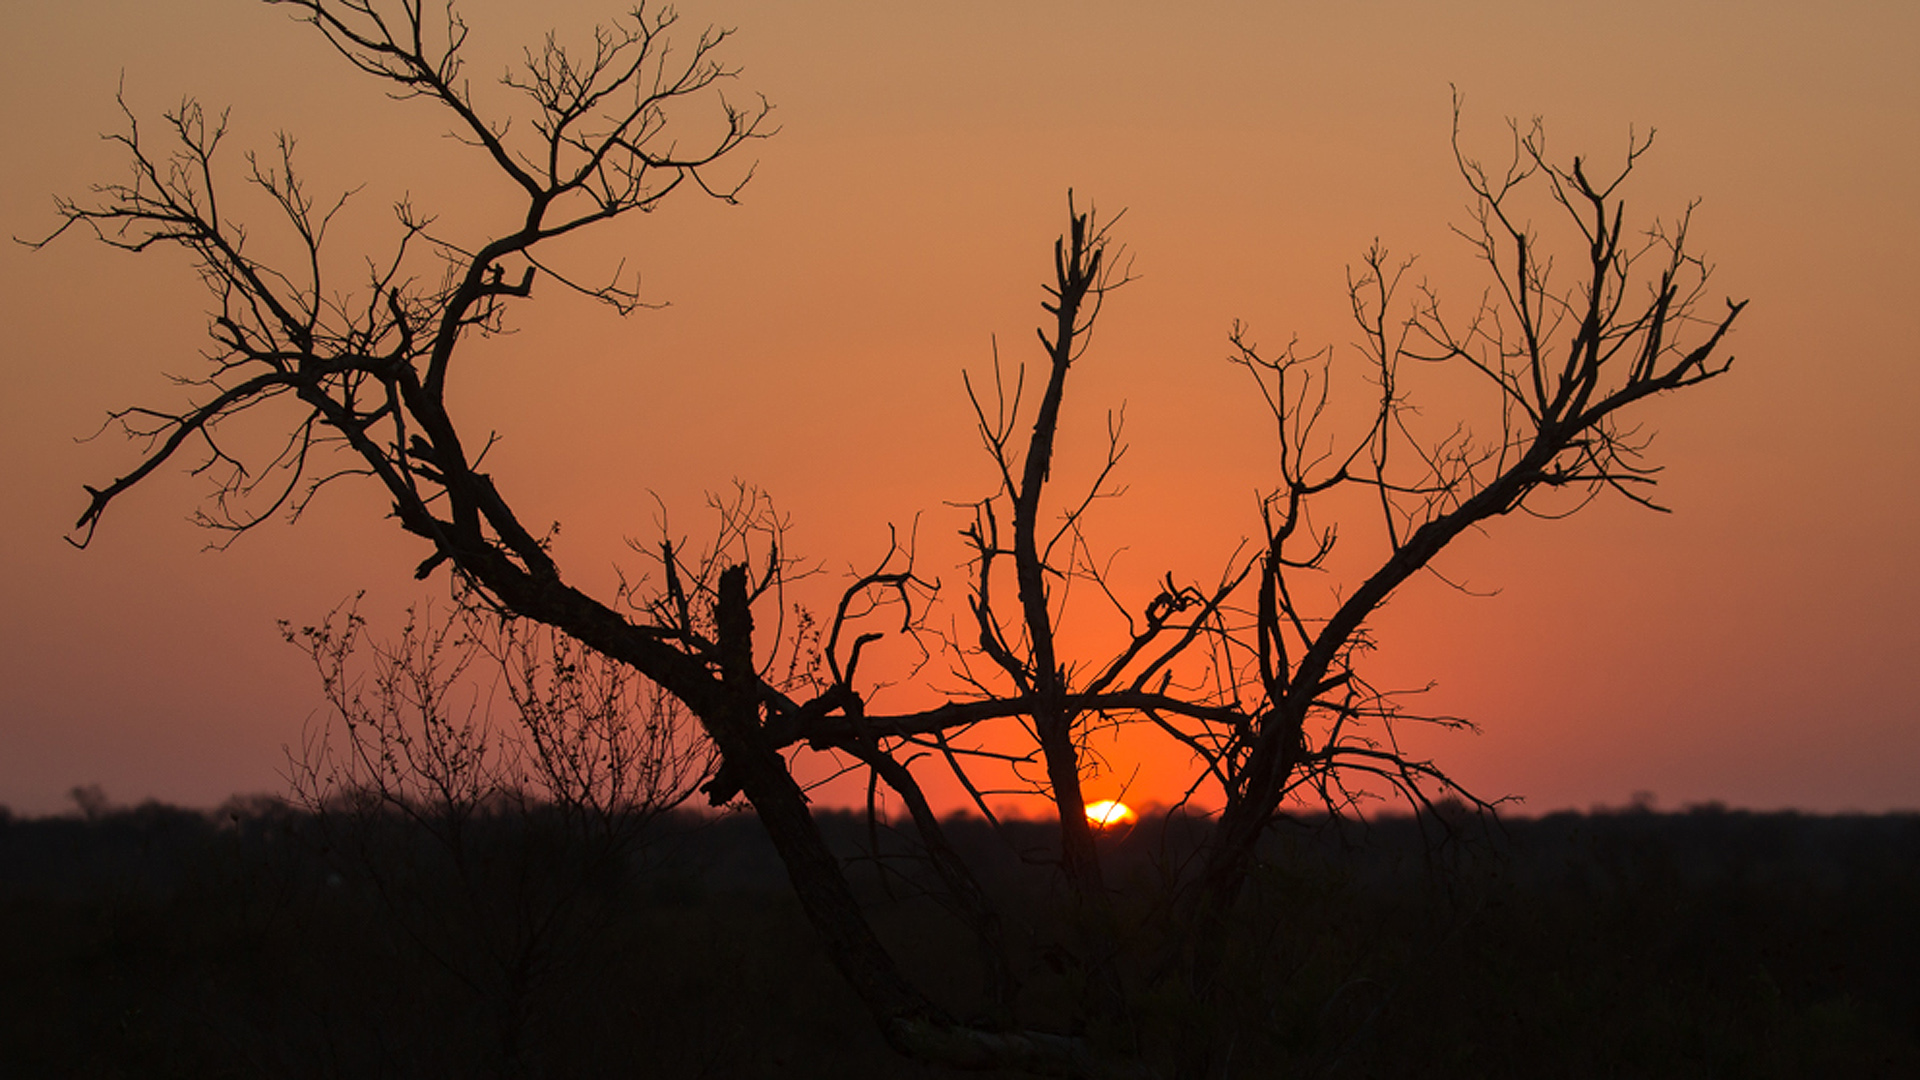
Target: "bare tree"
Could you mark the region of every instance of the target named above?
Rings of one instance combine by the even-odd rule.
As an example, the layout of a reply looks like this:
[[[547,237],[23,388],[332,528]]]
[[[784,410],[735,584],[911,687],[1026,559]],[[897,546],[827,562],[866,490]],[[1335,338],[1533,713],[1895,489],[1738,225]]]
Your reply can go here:
[[[333,714],[289,760],[294,802],[314,817],[323,854],[343,877],[376,893],[408,944],[421,951],[489,1011],[505,1075],[536,1075],[541,1054],[533,1032],[541,998],[557,969],[589,962],[656,818],[686,801],[713,772],[712,754],[678,703],[634,673],[540,624],[526,624],[474,603],[457,603],[448,615],[416,608],[396,642],[373,641],[358,610],[343,607],[318,625],[281,630],[312,659]]]
[[[678,702],[625,666],[614,664],[545,625],[527,623],[474,603],[456,603],[447,616],[416,607],[394,644],[370,641],[364,619],[350,607],[313,626],[282,625],[283,635],[311,658],[339,723],[315,732],[314,744],[294,760],[296,791],[316,807],[337,793],[369,794],[384,806],[410,814],[424,807],[451,819],[469,817],[503,801],[538,802],[583,822],[584,829],[619,836],[689,798],[710,777],[715,764]]]
[[[1439,767],[1400,751],[1393,725],[1418,717],[1363,672],[1373,614],[1462,533],[1514,512],[1564,513],[1609,490],[1650,506],[1655,469],[1636,423],[1644,401],[1723,374],[1720,345],[1744,305],[1705,310],[1708,269],[1687,244],[1686,220],[1629,228],[1620,192],[1649,144],[1636,140],[1609,174],[1549,159],[1539,127],[1515,131],[1510,161],[1496,168],[1457,157],[1477,213],[1463,231],[1492,276],[1482,302],[1458,320],[1377,246],[1349,283],[1364,346],[1357,372],[1331,352],[1265,351],[1237,327],[1232,357],[1254,377],[1274,420],[1280,477],[1260,511],[1261,542],[1192,582],[1168,574],[1150,596],[1126,599],[1096,557],[1085,527],[1123,450],[1116,420],[1097,475],[1063,497],[1054,474],[1069,374],[1085,357],[1101,303],[1127,279],[1107,223],[1075,208],[1055,249],[1038,365],[1001,366],[970,392],[998,489],[975,505],[964,533],[972,553],[960,631],[937,632],[910,544],[898,544],[847,587],[830,620],[799,635],[756,633],[756,615],[785,614],[780,592],[793,570],[776,518],[757,497],[728,505],[721,541],[700,556],[669,538],[654,548],[656,592],[595,597],[573,586],[486,473],[447,396],[462,342],[502,327],[507,308],[549,278],[627,311],[632,291],[572,283],[544,261],[548,240],[655,205],[677,187],[731,199],[739,187],[709,178],[765,126],[766,106],[742,110],[713,95],[731,74],[713,59],[725,34],[702,34],[689,52],[663,48],[670,17],[639,12],[578,56],[549,41],[506,84],[524,94],[531,122],[481,114],[460,77],[460,19],[367,0],[296,0],[294,7],[359,71],[445,109],[454,128],[524,196],[493,236],[456,243],[408,206],[399,207],[400,242],[355,293],[320,280],[327,220],[295,178],[290,152],[241,176],[271,196],[308,258],[293,270],[256,263],[215,199],[220,128],[191,103],[167,115],[173,151],[162,157],[128,116],[132,180],[98,189],[94,204],[62,203],[65,222],[130,250],[177,244],[191,253],[215,296],[215,369],[189,405],[116,414],[146,448],[132,472],[91,494],[78,528],[83,544],[114,499],[192,447],[223,481],[206,516],[215,527],[246,530],[338,475],[363,474],[386,491],[401,527],[427,545],[421,576],[445,563],[483,605],[553,629],[658,686],[696,717],[722,763],[706,791],[716,803],[743,796],[762,821],[827,952],[896,1049],[930,1061],[1076,1077],[1209,1072],[1215,1032],[1146,1030],[1147,1001],[1216,1002],[1233,911],[1255,865],[1259,838],[1295,798],[1350,805],[1350,778],[1380,777],[1418,803],[1455,790]],[[788,754],[831,752],[899,799],[950,906],[994,950],[1004,944],[1002,912],[946,838],[921,783],[926,768],[951,768],[992,814],[978,776],[997,763],[1050,798],[1057,811],[1060,873],[1073,900],[1066,941],[1086,985],[1075,1017],[1046,1029],[1024,1018],[1016,964],[989,962],[997,1018],[964,1024],[910,981],[878,935],[813,817]],[[1212,785],[1223,809],[1208,820],[1200,858],[1171,877],[1153,936],[1124,927],[1081,796],[1092,733],[1117,723],[1151,725],[1197,759],[1196,786]],[[862,650],[885,635],[905,635],[945,662],[959,684],[936,709],[874,713]],[[1482,387],[1491,425],[1428,428],[1410,402],[1411,387],[1435,372],[1456,372]],[[215,437],[223,420],[291,398],[290,439],[264,466],[245,466]],[[1073,596],[1111,607],[1128,629],[1103,652],[1070,656],[1057,630]],[[665,136],[682,110],[707,107],[719,120],[696,152]],[[1577,265],[1566,271],[1532,221],[1536,210],[1574,238]],[[980,733],[999,727],[1023,733],[1031,750],[986,758]],[[445,265],[445,286],[424,289],[406,268],[422,252]],[[1341,428],[1355,386],[1359,423]]]

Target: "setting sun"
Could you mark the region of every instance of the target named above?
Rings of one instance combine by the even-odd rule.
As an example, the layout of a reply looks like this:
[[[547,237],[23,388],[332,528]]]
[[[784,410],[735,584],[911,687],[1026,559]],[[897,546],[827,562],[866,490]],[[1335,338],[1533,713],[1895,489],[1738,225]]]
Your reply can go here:
[[[1133,823],[1137,817],[1134,811],[1122,802],[1111,800],[1104,800],[1088,804],[1085,811],[1089,820],[1098,827],[1108,827]]]

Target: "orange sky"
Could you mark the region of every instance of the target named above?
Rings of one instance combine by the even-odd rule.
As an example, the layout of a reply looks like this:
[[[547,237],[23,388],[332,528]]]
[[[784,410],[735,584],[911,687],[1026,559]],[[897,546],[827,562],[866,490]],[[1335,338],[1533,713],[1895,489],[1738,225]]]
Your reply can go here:
[[[765,93],[780,125],[739,208],[678,201],[579,252],[587,267],[626,259],[665,308],[620,320],[552,293],[520,313],[521,335],[473,356],[469,408],[507,436],[490,462],[528,521],[561,520],[563,563],[582,584],[605,586],[627,538],[651,532],[655,491],[691,529],[704,493],[743,478],[769,489],[794,519],[793,544],[834,571],[879,553],[887,525],[921,513],[928,560],[951,556],[956,501],[987,490],[958,374],[987,363],[994,335],[1010,359],[1026,355],[1067,187],[1123,220],[1139,280],[1115,295],[1073,392],[1087,436],[1109,406],[1127,405],[1129,494],[1094,523],[1139,581],[1169,570],[1206,578],[1243,535],[1271,463],[1257,405],[1224,357],[1236,317],[1267,343],[1348,344],[1343,272],[1377,235],[1463,304],[1477,287],[1451,224],[1465,203],[1447,148],[1451,83],[1465,95],[1468,146],[1497,155],[1507,116],[1543,116],[1561,153],[1618,154],[1631,126],[1660,132],[1629,209],[1670,214],[1698,195],[1693,237],[1717,263],[1716,288],[1753,301],[1732,342],[1734,373],[1656,410],[1666,517],[1606,502],[1571,522],[1501,521],[1444,562],[1490,600],[1417,584],[1383,622],[1383,669],[1403,685],[1438,679],[1431,706],[1477,720],[1485,733],[1430,739],[1432,752],[1483,795],[1520,794],[1535,811],[1629,800],[1837,810],[1920,806],[1920,573],[1910,552],[1920,512],[1920,437],[1906,415],[1920,388],[1920,348],[1907,318],[1920,286],[1920,11],[1904,5],[1538,4],[1019,4],[737,3],[682,5],[683,25],[735,24],[741,91]],[[59,810],[71,785],[99,782],[113,798],[213,803],[232,791],[278,790],[281,752],[320,711],[317,686],[273,620],[312,620],[361,587],[377,617],[424,595],[407,576],[418,556],[366,492],[335,491],[297,527],[270,526],[217,555],[184,519],[201,487],[170,475],[117,505],[90,552],[61,542],[82,494],[131,460],[115,438],[76,445],[110,406],[164,398],[163,371],[195,372],[203,298],[181,261],[71,244],[0,253],[0,491],[0,801],[23,813]],[[290,129],[317,186],[367,186],[344,236],[377,231],[402,191],[460,221],[482,216],[492,196],[429,115],[387,102],[278,10],[237,0],[24,0],[0,9],[7,154],[0,156],[0,207],[11,235],[45,233],[54,195],[120,174],[97,134],[115,128],[114,86],[149,120],[185,92],[232,108],[235,152]],[[494,72],[550,23],[578,29],[604,13],[591,3],[518,4],[469,3],[475,78]]]

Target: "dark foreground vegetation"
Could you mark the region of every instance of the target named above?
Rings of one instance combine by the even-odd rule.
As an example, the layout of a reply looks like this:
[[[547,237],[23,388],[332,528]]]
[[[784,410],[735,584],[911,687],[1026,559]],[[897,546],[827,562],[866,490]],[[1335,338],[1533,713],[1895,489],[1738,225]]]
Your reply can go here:
[[[0,1073],[8,1077],[826,1077],[958,1075],[895,1058],[816,944],[774,854],[750,818],[663,818],[614,865],[599,865],[565,842],[566,824],[524,812],[470,821],[459,861],[416,826],[390,816],[329,820],[259,799],[204,814],[155,805],[72,818],[0,821]],[[1446,826],[1433,819],[1283,826],[1265,849],[1229,970],[1231,1008],[1206,1016],[1156,1015],[1153,1001],[1131,1004],[1139,1024],[1211,1024],[1234,1033],[1225,1075],[1357,1077],[1851,1077],[1920,1076],[1920,816],[1818,817],[1703,809],[1681,814],[1629,812]],[[918,900],[913,862],[884,856],[859,864],[881,928],[915,973],[964,1015],[984,979],[969,935]],[[1045,825],[962,821],[951,828],[989,887],[1011,888],[1023,854],[1058,844]],[[1105,836],[1128,895],[1146,895],[1197,832],[1176,818]],[[1069,959],[1035,947],[1015,973],[1036,1012],[1086,990]],[[822,816],[842,852],[895,848],[860,817]],[[1046,912],[1059,897],[1008,895],[1010,912]],[[1127,911],[1137,934],[1155,934],[1156,910]],[[1043,943],[1058,929],[1026,924],[1007,931]]]

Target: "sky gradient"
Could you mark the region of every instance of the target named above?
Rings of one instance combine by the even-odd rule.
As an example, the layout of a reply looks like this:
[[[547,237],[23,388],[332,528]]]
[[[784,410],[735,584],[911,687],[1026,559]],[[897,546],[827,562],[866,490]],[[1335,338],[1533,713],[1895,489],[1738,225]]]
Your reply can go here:
[[[836,573],[882,552],[888,524],[920,521],[924,563],[957,591],[956,502],[985,495],[993,474],[974,437],[959,373],[1028,356],[1067,190],[1112,215],[1139,278],[1112,297],[1076,386],[1065,438],[1097,439],[1106,409],[1127,406],[1126,498],[1101,508],[1094,534],[1142,586],[1167,570],[1206,579],[1256,526],[1255,493],[1272,482],[1272,451],[1252,389],[1225,358],[1236,318],[1264,343],[1350,348],[1344,276],[1376,236],[1460,305],[1483,286],[1451,225],[1466,217],[1448,140],[1456,88],[1468,152],[1499,158],[1509,117],[1543,117],[1556,156],[1615,161],[1634,130],[1659,132],[1627,201],[1642,223],[1698,200],[1691,238],[1716,266],[1710,295],[1752,300],[1729,343],[1734,371],[1651,410],[1666,516],[1606,498],[1571,521],[1502,520],[1447,554],[1441,568],[1485,597],[1416,581],[1381,621],[1383,681],[1436,685],[1428,705],[1481,726],[1421,743],[1480,795],[1521,795],[1527,813],[1631,800],[1838,811],[1920,808],[1920,576],[1911,541],[1920,522],[1920,354],[1909,313],[1920,283],[1920,11],[1906,4],[1359,4],[971,4],[932,11],[878,3],[740,3],[681,5],[683,30],[733,25],[739,96],[766,95],[780,134],[748,149],[758,168],[736,208],[682,198],[580,245],[580,266],[639,269],[646,299],[670,305],[622,319],[551,290],[516,314],[517,335],[474,352],[464,405],[504,434],[492,471],[529,522],[561,521],[560,560],[576,583],[607,590],[664,503],[680,529],[698,532],[703,496],[741,479],[769,490],[793,520],[792,548]],[[217,554],[185,519],[205,488],[177,469],[116,504],[88,552],[64,543],[83,491],[126,470],[134,450],[114,435],[79,443],[113,406],[168,399],[163,372],[197,373],[205,295],[177,255],[124,256],[74,237],[38,253],[10,244],[0,256],[0,488],[8,495],[0,539],[0,802],[29,814],[61,810],[69,787],[99,782],[113,799],[213,804],[232,792],[280,790],[283,750],[324,717],[317,682],[274,621],[311,622],[362,588],[376,625],[427,595],[408,573],[420,557],[368,490],[334,489],[297,526],[268,525]],[[145,122],[186,94],[232,110],[230,167],[287,129],[317,190],[362,186],[338,242],[380,236],[401,193],[459,223],[482,220],[500,197],[426,109],[389,101],[280,10],[241,0],[27,0],[0,12],[7,139],[0,184],[7,233],[35,238],[55,226],[52,197],[117,178],[115,86]],[[575,34],[608,12],[577,1],[529,10],[498,1],[466,4],[476,84],[552,25]]]

